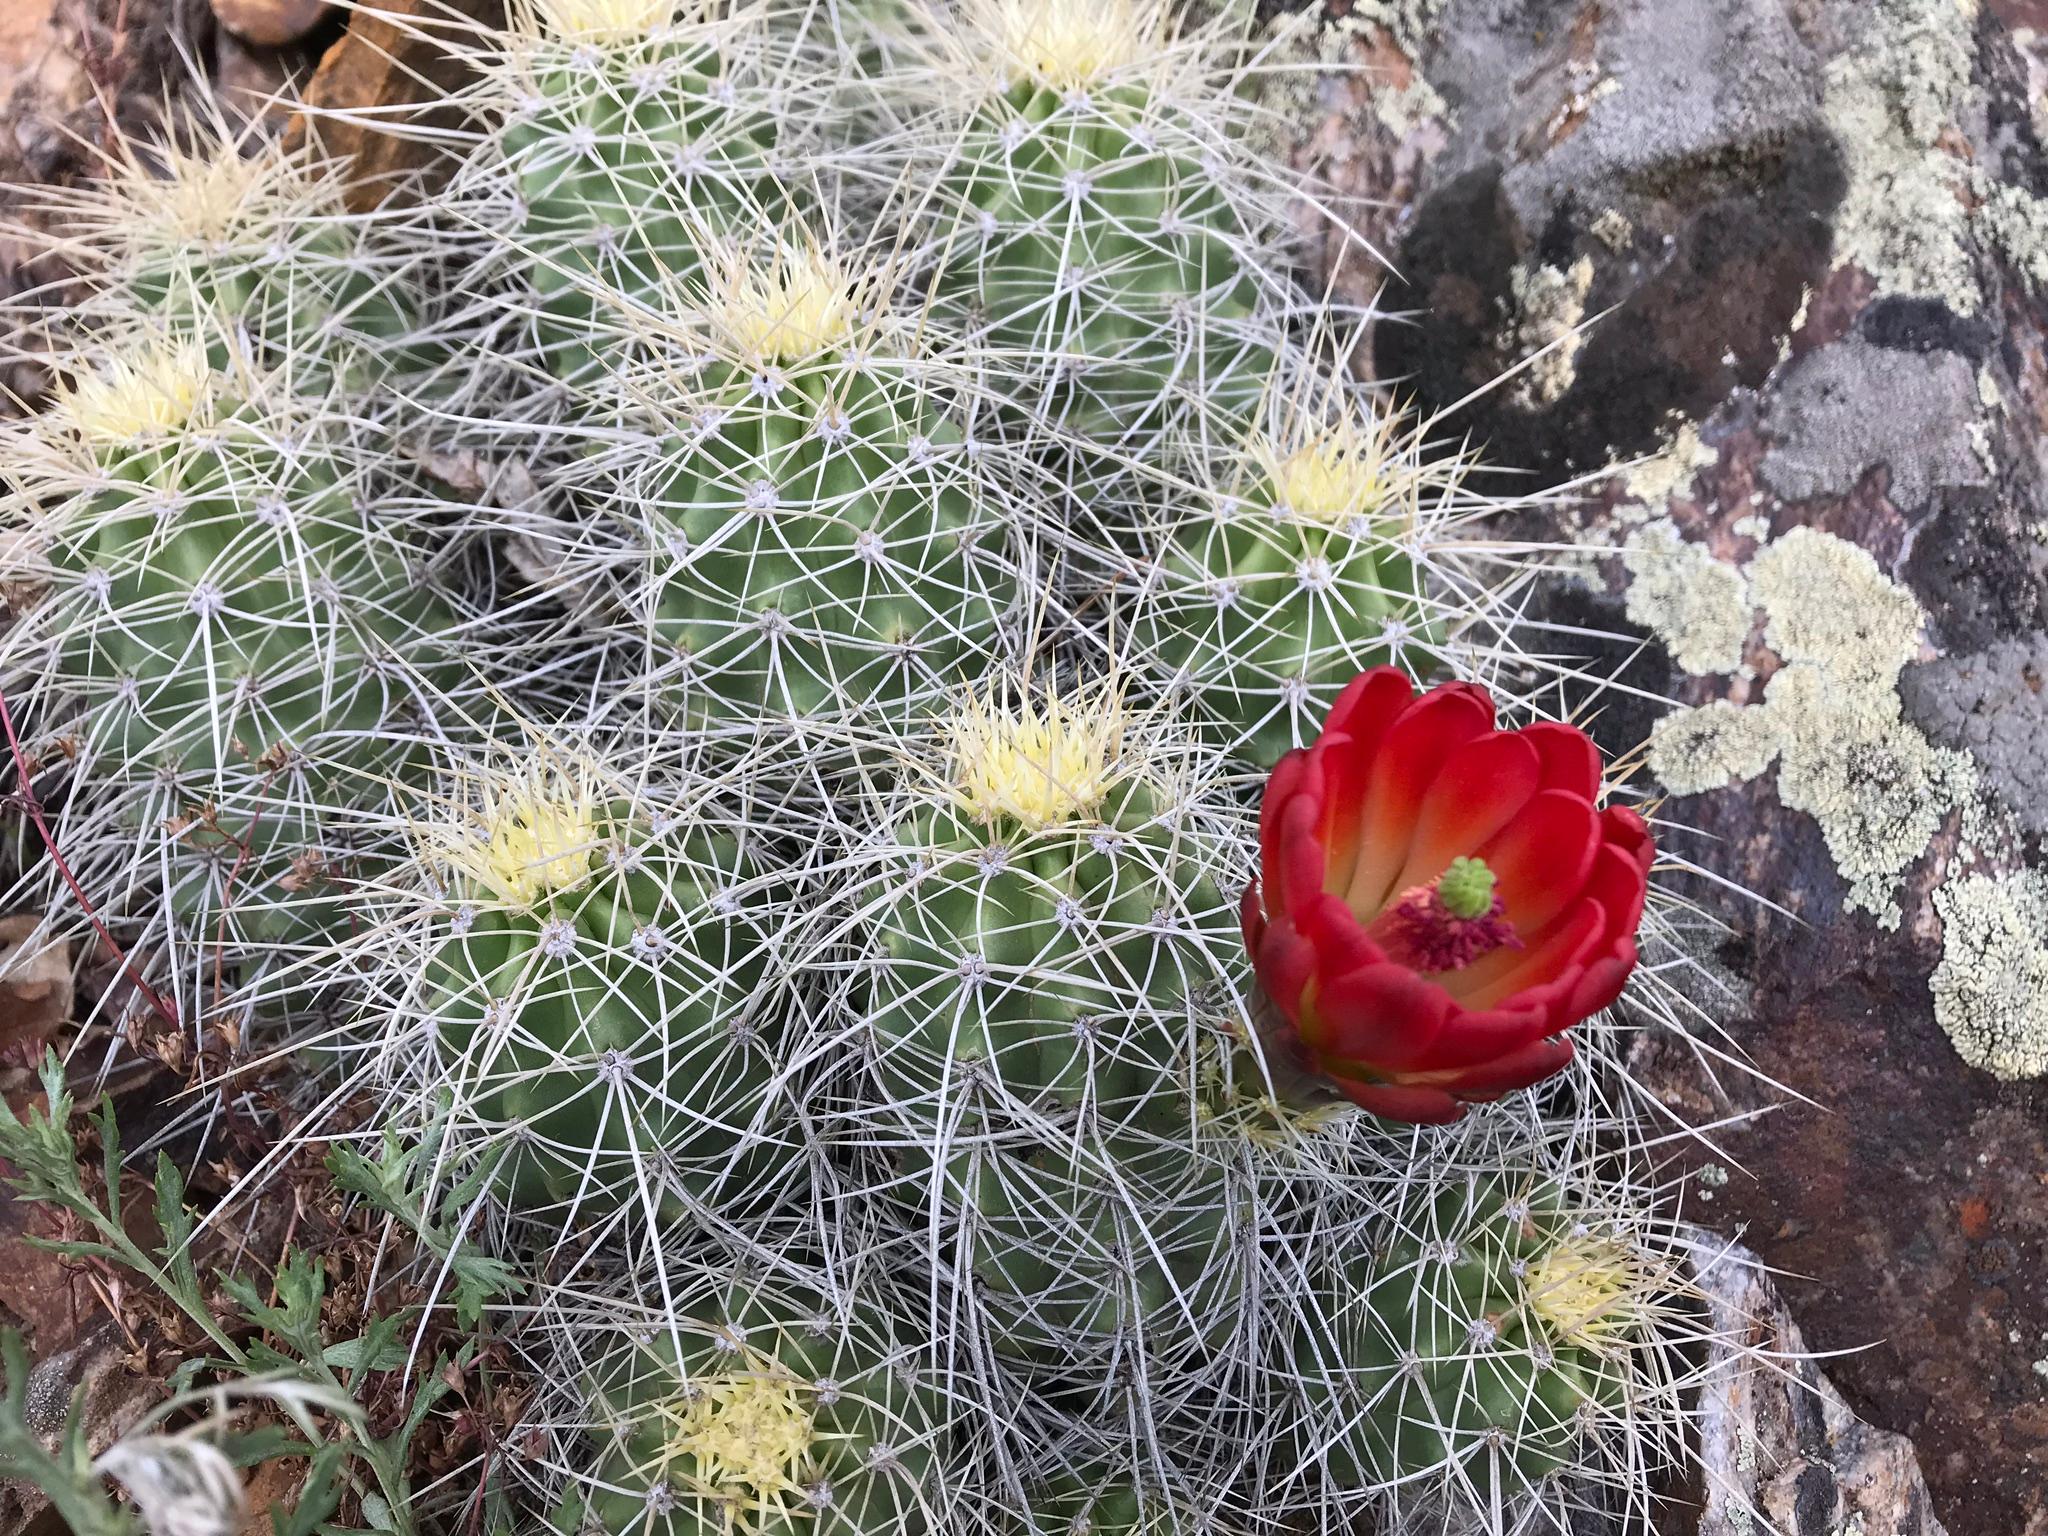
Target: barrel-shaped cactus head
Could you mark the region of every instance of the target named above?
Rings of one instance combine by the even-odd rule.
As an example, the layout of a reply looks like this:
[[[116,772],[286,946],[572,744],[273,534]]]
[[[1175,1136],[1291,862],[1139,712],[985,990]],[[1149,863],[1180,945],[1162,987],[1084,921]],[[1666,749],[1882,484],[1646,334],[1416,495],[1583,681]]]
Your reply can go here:
[[[1133,509],[1140,524],[1119,540],[1136,553],[1133,653],[1147,658],[1186,706],[1233,754],[1266,768],[1292,747],[1313,740],[1336,695],[1361,671],[1392,659],[1413,666],[1432,660],[1448,627],[1469,625],[1488,604],[1486,583],[1455,571],[1463,457],[1430,454],[1414,429],[1381,403],[1339,383],[1318,400],[1282,402],[1267,413],[1274,419],[1207,471],[1217,485],[1213,495],[1163,495]]]
[[[183,964],[202,949],[310,938],[336,916],[332,903],[358,868],[356,835],[423,741],[439,737],[460,715],[448,705],[467,675],[454,659],[461,626],[425,582],[423,532],[406,517],[375,509],[347,413],[304,398],[242,353],[217,368],[202,338],[126,338],[61,390],[50,411],[10,431],[19,530],[9,550],[10,581],[25,597],[3,652],[10,697],[46,765],[66,764],[73,788],[63,799],[65,856],[108,914],[136,914]]]
[[[402,240],[390,222],[349,206],[356,189],[346,164],[325,158],[313,142],[287,149],[252,130],[202,118],[184,122],[156,142],[119,138],[107,152],[106,174],[78,187],[38,189],[23,200],[40,215],[50,258],[84,280],[86,302],[67,312],[68,344],[90,355],[102,330],[146,317],[150,325],[207,342],[217,365],[227,366],[229,333],[244,336],[257,359],[302,394],[319,396],[337,379],[357,393],[394,370],[424,363],[420,345],[431,248]]]
[[[1228,1142],[1139,1130],[1096,1136],[1083,1124],[959,1142],[936,1161],[921,1148],[902,1154],[892,1196],[912,1232],[931,1242],[940,1270],[951,1276],[980,1318],[993,1353],[1037,1375],[1066,1378],[1097,1373],[1112,1362],[1144,1380],[1153,1410],[1197,1402],[1212,1386],[1211,1363],[1245,1325],[1255,1246],[1250,1166]]]
[[[373,1041],[422,1043],[400,1060],[426,1116],[445,1103],[449,1147],[494,1168],[498,1190],[513,1213],[555,1226],[587,1221],[626,1206],[646,1217],[713,1199],[735,1204],[772,1199],[776,1178],[802,1174],[801,1144],[788,1141],[791,1092],[780,1055],[785,991],[777,960],[793,882],[784,863],[693,780],[623,765],[599,743],[541,737],[528,760],[460,764],[447,799],[424,803],[416,820],[421,872],[415,890],[394,892],[375,942],[407,956],[405,972],[367,1018]]]
[[[930,739],[896,803],[875,808],[893,829],[859,856],[869,862],[854,937],[865,949],[853,977],[871,1045],[879,1112],[927,1137],[1085,1108],[1110,1124],[1153,1111],[1184,1115],[1190,1103],[1195,1025],[1188,999],[1230,986],[1227,809],[1203,793],[1211,760],[1148,723],[1131,719],[1114,689],[1026,690],[971,698]]]
[[[495,56],[485,60],[479,105],[493,126],[484,148],[458,173],[456,197],[475,203],[480,221],[496,231],[484,263],[507,320],[532,329],[526,343],[546,372],[570,381],[601,378],[654,327],[679,320],[671,300],[702,272],[707,248],[773,227],[789,206],[783,177],[800,156],[809,126],[780,100],[788,71],[778,52],[784,46],[762,6],[644,0],[537,0],[517,6]]]
[[[912,1341],[894,1334],[872,1304],[846,1302],[791,1281],[706,1275],[679,1276],[660,1311],[632,1319],[590,1317],[565,1330],[564,1366],[585,1399],[581,1425],[595,1464],[572,1481],[557,1513],[558,1530],[663,1536],[793,1536],[917,1536],[944,1529],[952,1479],[945,1475],[946,1413],[937,1382]]]
[[[1313,1404],[1309,1453],[1340,1490],[1433,1487],[1445,1498],[1482,1512],[1527,1498],[1558,1472],[1598,1478],[1618,1459],[1638,1481],[1646,1474],[1643,1444],[1671,1427],[1672,1338],[1688,1311],[1678,1264],[1629,1207],[1609,1213],[1553,1180],[1502,1173],[1465,1180],[1400,1214],[1392,1236],[1365,1271],[1332,1291],[1327,1312],[1304,1327],[1298,1361]],[[1603,1441],[1632,1441],[1621,1459]]]
[[[1002,650],[1016,589],[1002,506],[960,426],[960,379],[923,352],[916,322],[883,309],[888,277],[855,254],[791,239],[763,252],[720,251],[696,296],[708,353],[688,376],[655,370],[621,380],[619,418],[635,424],[571,477],[603,542],[573,527],[561,535],[573,571],[599,561],[596,581],[614,593],[621,641],[645,646],[643,676],[672,718],[728,736],[877,719],[909,729]]]
[[[959,118],[942,155],[933,243],[939,291],[982,343],[1028,429],[1053,429],[1128,446],[1166,421],[1193,416],[1232,419],[1254,405],[1278,335],[1267,309],[1279,229],[1269,173],[1253,170],[1242,136],[1241,62],[1228,23],[1178,26],[1155,0],[980,0],[960,8],[932,48],[929,91]]]

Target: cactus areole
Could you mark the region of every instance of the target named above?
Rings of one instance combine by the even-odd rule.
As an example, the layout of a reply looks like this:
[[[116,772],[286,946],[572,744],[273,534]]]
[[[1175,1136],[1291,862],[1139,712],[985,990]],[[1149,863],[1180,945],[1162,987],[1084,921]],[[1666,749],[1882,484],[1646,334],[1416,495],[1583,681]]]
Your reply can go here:
[[[1363,673],[1340,695],[1317,741],[1281,760],[1266,788],[1261,815],[1261,874],[1243,898],[1244,933],[1261,987],[1284,1018],[1283,1041],[1362,1107],[1388,1118],[1418,1123],[1454,1121],[1468,1102],[1486,1102],[1550,1076],[1572,1058],[1565,1030],[1615,1001],[1633,967],[1653,846],[1642,817],[1623,807],[1598,808],[1602,766],[1597,747],[1577,728],[1547,721],[1511,731],[1495,729],[1492,698],[1479,687],[1453,682],[1420,694],[1400,670],[1386,666]]]

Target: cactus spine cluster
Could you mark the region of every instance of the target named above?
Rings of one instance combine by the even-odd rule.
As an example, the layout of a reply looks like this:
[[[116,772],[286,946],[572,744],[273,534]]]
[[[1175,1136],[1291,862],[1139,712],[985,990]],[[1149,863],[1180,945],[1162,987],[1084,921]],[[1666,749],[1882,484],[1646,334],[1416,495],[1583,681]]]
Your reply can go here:
[[[1277,432],[1252,435],[1225,470],[1225,484],[1214,497],[1137,532],[1138,560],[1149,588],[1138,605],[1137,650],[1149,656],[1194,716],[1228,748],[1264,768],[1313,738],[1341,687],[1371,665],[1429,655],[1439,600],[1424,579],[1422,556],[1445,513],[1446,470],[1430,468],[1396,419],[1374,413],[1346,391],[1334,412],[1291,412]]]
[[[960,400],[908,324],[875,307],[888,301],[867,276],[806,239],[757,253],[721,252],[702,300],[713,351],[694,380],[671,388],[639,386],[623,415],[644,433],[631,448],[615,450],[602,477],[577,481],[622,548],[594,557],[617,592],[626,639],[642,638],[651,652],[646,674],[685,723],[728,730],[765,721],[877,716],[907,727],[998,652],[1015,594],[1004,529],[959,425]]]
[[[519,1208],[604,1207],[631,1199],[650,1209],[761,1177],[764,1148],[777,1129],[774,1046],[782,1024],[769,974],[774,961],[771,907],[789,898],[786,885],[763,876],[758,852],[701,817],[658,806],[589,762],[542,759],[533,768],[482,776],[455,823],[432,828],[425,857],[439,867],[438,900],[414,920],[426,926],[420,995],[407,1000],[434,1021],[441,1049],[437,1088],[450,1090],[480,1129],[501,1190]]]
[[[342,1066],[385,1136],[433,1148],[431,1181],[465,1193],[463,1235],[532,1283],[510,1340],[545,1386],[528,1428],[550,1451],[506,1472],[562,1534],[1343,1530],[1373,1506],[1399,1531],[1449,1502],[1499,1536],[1622,1440],[1637,1459],[1670,1395],[1642,1361],[1668,1318],[1640,1191],[1620,1201],[1619,1238],[1575,1215],[1566,1174],[1630,1141],[1597,1057],[1555,1098],[1515,1097],[1457,1128],[1407,1134],[1317,1094],[1263,1037],[1239,933],[1261,771],[1310,735],[1352,674],[1385,658],[1527,692],[1567,665],[1522,651],[1504,617],[1536,558],[1465,536],[1490,510],[1381,394],[1350,379],[1282,238],[1298,183],[1249,134],[1258,50],[1241,13],[1181,20],[1153,0],[916,0],[859,11],[745,0],[524,0],[458,49],[478,78],[448,102],[443,195],[377,210],[317,160],[242,142],[138,157],[118,192],[65,204],[96,291],[55,352],[56,408],[16,429],[4,677],[59,857],[117,936],[207,1006],[246,995],[266,1049]]]
[[[1229,162],[1243,153],[1214,112],[1227,104],[1231,60],[1209,37],[1177,36],[1169,8],[1150,0],[1041,4],[980,0],[949,16],[933,69],[938,90],[957,95],[954,70],[976,84],[944,173],[934,239],[940,287],[1014,378],[1013,403],[1037,420],[1098,440],[1117,440],[1189,411],[1227,415],[1252,405],[1275,353],[1268,328],[1259,324],[1267,233]]]

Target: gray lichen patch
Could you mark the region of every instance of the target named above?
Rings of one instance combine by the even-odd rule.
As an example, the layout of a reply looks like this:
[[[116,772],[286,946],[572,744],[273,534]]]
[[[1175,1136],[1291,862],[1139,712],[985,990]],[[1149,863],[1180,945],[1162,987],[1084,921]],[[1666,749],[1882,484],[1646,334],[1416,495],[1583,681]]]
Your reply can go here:
[[[1780,750],[1776,717],[1766,708],[1741,706],[1726,700],[1717,700],[1696,708],[1675,711],[1659,719],[1652,728],[1647,761],[1652,775],[1674,795],[1691,795],[1725,787],[1761,775]]]
[[[1951,352],[1906,353],[1850,338],[1816,350],[1797,360],[1785,373],[1766,424],[1773,443],[1759,469],[1764,482],[1778,495],[1793,501],[1848,493],[1871,468],[1882,463],[1890,470],[1889,500],[1904,511],[1916,510],[1940,486],[1982,486],[1989,478],[1970,437],[1980,411],[1977,381],[1967,360]]]
[[[2028,832],[2048,834],[2048,798],[2041,789],[2048,781],[2048,635],[2035,634],[2001,641],[1977,654],[1910,665],[1900,679],[1906,714],[1941,745],[1967,750],[1979,765],[1983,781]]]
[[[1706,547],[1685,541],[1671,521],[1661,520],[1634,531],[1624,547],[1623,560],[1631,578],[1626,599],[1627,617],[1655,633],[1682,671],[1697,675],[1734,672],[1740,667],[1753,620],[1753,607],[1743,573],[1715,559]]]
[[[1934,904],[1943,926],[1943,955],[1930,980],[1936,1018],[1965,1061],[2008,1081],[2048,1074],[2048,877],[2032,869],[1996,876],[1975,874],[1951,880],[1935,893]]]
[[[1976,313],[1985,301],[1975,250],[1990,246],[2037,288],[2048,289],[2048,203],[2022,186],[2000,181],[1956,151],[1964,139],[1990,138],[1982,101],[1972,99],[1975,0],[1880,0],[1866,9],[1863,31],[1828,69],[1823,111],[1843,150],[1849,185],[1835,220],[1837,260],[1854,262],[1876,280],[1879,293],[1937,297],[1960,315]]]

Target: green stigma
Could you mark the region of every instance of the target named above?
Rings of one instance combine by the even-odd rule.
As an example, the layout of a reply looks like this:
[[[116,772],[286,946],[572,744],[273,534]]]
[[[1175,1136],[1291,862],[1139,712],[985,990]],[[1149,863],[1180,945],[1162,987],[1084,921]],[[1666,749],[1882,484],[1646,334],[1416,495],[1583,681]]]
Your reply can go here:
[[[1470,920],[1484,916],[1491,910],[1497,877],[1483,861],[1475,858],[1455,858],[1437,883],[1437,895],[1444,909],[1459,919]]]

